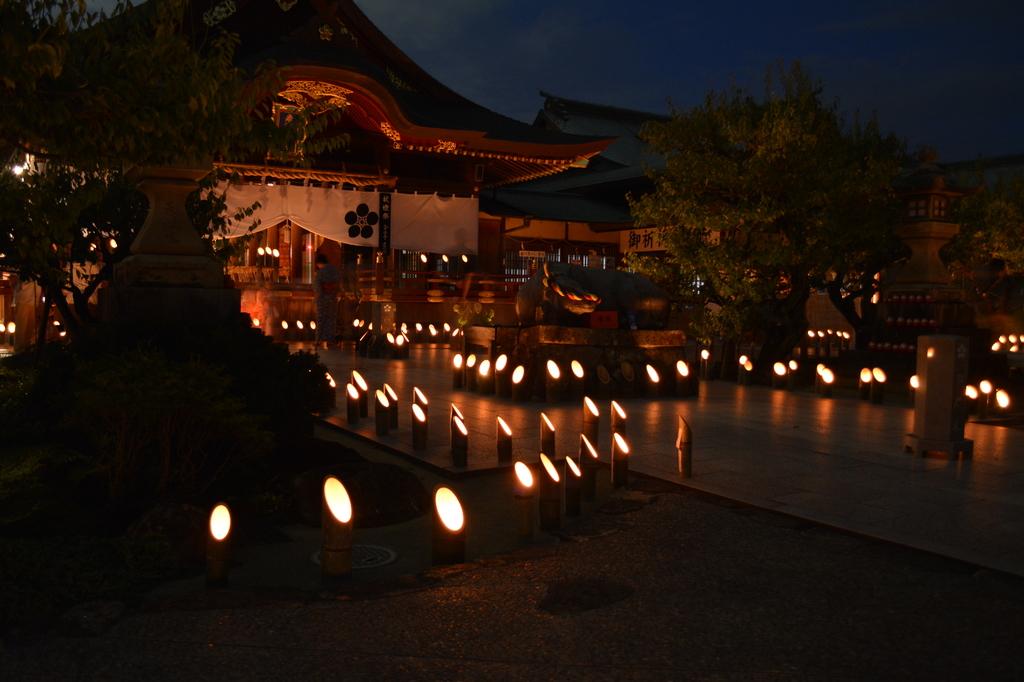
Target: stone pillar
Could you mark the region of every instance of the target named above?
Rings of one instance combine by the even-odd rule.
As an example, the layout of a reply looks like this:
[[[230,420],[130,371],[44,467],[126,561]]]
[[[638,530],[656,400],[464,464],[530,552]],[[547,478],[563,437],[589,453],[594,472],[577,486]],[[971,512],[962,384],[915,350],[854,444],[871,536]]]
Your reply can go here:
[[[896,235],[911,249],[911,256],[907,262],[892,272],[886,281],[890,288],[907,289],[923,289],[927,290],[949,286],[949,270],[940,258],[939,251],[961,230],[957,223],[933,221],[924,221],[899,225],[895,230]]]
[[[969,353],[968,338],[946,334],[918,337],[916,374],[920,383],[915,395],[914,431],[906,436],[904,443],[905,451],[923,455],[934,452],[940,452],[950,457],[962,456],[968,457],[972,454],[973,442],[963,438],[967,409],[964,391],[967,377]]]
[[[226,286],[223,264],[213,255],[191,225],[186,210],[186,197],[197,188],[197,182],[209,172],[209,168],[198,169],[185,167],[142,167],[135,172],[139,188],[149,200],[149,210],[145,223],[130,247],[132,255],[116,265],[111,285],[105,293],[102,307],[105,316],[153,322],[177,322],[223,320],[240,314],[240,292]]]

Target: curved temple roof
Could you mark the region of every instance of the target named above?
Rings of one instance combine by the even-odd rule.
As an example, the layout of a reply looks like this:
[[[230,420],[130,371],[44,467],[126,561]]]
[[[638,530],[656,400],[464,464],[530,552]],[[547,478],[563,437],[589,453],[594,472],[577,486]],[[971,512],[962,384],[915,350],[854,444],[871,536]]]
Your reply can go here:
[[[394,149],[488,158],[505,163],[503,183],[554,173],[574,165],[585,165],[587,159],[603,150],[612,140],[541,129],[491,111],[459,95],[429,75],[395,45],[349,0],[193,0],[190,6],[192,26],[196,32],[223,29],[239,35],[238,64],[251,67],[270,59],[285,70],[286,79],[328,82],[352,90],[381,121],[370,121],[394,141]]]

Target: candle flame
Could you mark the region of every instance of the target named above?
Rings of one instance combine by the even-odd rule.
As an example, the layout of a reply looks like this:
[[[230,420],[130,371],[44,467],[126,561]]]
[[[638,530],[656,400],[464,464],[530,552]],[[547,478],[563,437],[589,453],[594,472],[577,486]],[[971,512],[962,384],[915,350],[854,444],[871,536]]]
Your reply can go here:
[[[478,371],[481,378],[488,376],[490,372],[491,366],[490,360],[484,359],[480,364]]]
[[[557,380],[560,378],[561,372],[560,368],[554,360],[549,359],[547,362],[547,370],[552,379]]]
[[[577,463],[573,460],[571,456],[567,456],[566,459],[567,466],[574,476],[578,478],[582,476],[582,473]]]
[[[468,430],[460,416],[454,416],[453,423],[455,426],[463,436],[468,436]]]
[[[560,477],[557,469],[545,453],[540,453],[540,460],[548,476],[556,483],[560,481]]]
[[[620,419],[626,419],[627,415],[625,411],[622,407],[618,402],[613,400],[611,403],[611,407],[613,411],[617,414]]]
[[[496,372],[500,372],[504,371],[506,367],[508,362],[508,358],[507,354],[501,354],[496,360],[494,364],[494,368]]]
[[[517,461],[514,466],[514,472],[521,486],[527,489],[532,488],[534,481],[532,471],[528,465],[521,461]]]
[[[976,400],[979,396],[978,390],[975,386],[971,385],[967,385],[965,388],[965,396],[972,400]]]
[[[860,372],[859,378],[862,383],[867,383],[871,382],[872,378],[872,371],[868,368],[863,368]]]
[[[387,332],[386,337],[388,343],[392,345],[393,345],[395,341],[395,337],[393,333],[391,332]]]
[[[785,364],[781,362],[777,362],[773,364],[773,371],[775,375],[780,376],[784,376],[787,372],[787,368]]]
[[[997,406],[1001,409],[1007,409],[1010,405],[1010,398],[1008,392],[1001,389],[996,392],[996,400]]]
[[[418,402],[424,405],[429,405],[427,398],[423,392],[419,388],[415,387],[413,389],[413,401]]]
[[[920,379],[918,375],[914,374],[909,378],[909,384],[912,389],[917,390],[920,388]]]
[[[451,327],[449,323],[445,322],[446,323],[443,323],[442,327],[445,333],[449,333],[451,331]]]
[[[397,394],[391,386],[387,383],[383,384],[383,389],[389,400],[390,401],[397,402],[398,398]]]
[[[742,366],[746,365],[749,359],[747,355],[744,354],[739,356],[738,361],[738,365]]]
[[[323,496],[329,511],[338,523],[348,524],[352,518],[352,506],[350,497],[346,489],[339,479],[331,476],[325,479],[323,486]]]
[[[796,360],[790,360],[788,363],[788,367],[790,371],[797,371],[799,366]]]
[[[229,534],[231,527],[231,515],[227,506],[223,504],[217,504],[211,512],[209,519],[209,527],[210,533],[213,539],[219,542],[224,540]]]
[[[584,379],[584,369],[582,364],[577,360],[573,360],[571,363],[571,370],[574,376],[578,379]]]
[[[658,372],[656,368],[650,364],[646,364],[646,372],[651,382],[656,383],[660,382],[660,377]]]
[[[389,402],[387,397],[382,390],[379,389],[375,391],[375,397],[377,402],[381,407],[385,408],[389,408]]]
[[[750,372],[752,371],[753,367],[752,363],[749,359],[744,363],[743,367],[745,371]]]
[[[595,417],[599,417],[599,412],[598,408],[592,399],[586,396],[584,398],[584,408],[588,411]]]
[[[702,360],[706,360],[710,359],[710,351],[704,348],[701,352],[701,358]]]
[[[518,365],[514,370],[512,376],[512,382],[515,384],[519,384],[523,380],[525,373],[525,369],[523,365]]]
[[[991,381],[987,380],[982,380],[979,384],[979,389],[982,393],[987,395],[992,393],[993,389],[993,385]]]
[[[302,321],[298,319],[295,323],[297,328],[300,330],[304,330],[304,325]]]
[[[676,364],[677,373],[682,377],[688,377],[690,372],[688,365],[684,360],[678,360]]]
[[[476,365],[477,361],[477,356],[474,354],[469,354],[466,359],[466,368],[472,369]]]
[[[871,373],[874,380],[879,383],[885,383],[887,379],[886,373],[880,367],[876,367],[872,369]]]
[[[823,382],[827,385],[831,385],[835,380],[835,376],[832,370],[826,367],[827,368],[823,368],[820,375]]]
[[[348,382],[346,389],[347,393],[350,399],[357,400],[359,397],[359,393],[356,387],[352,384]]]
[[[330,373],[331,372],[326,372],[325,375],[330,387],[333,389],[337,387],[337,385],[333,377]]]
[[[465,521],[464,512],[461,504],[456,494],[449,488],[440,486],[434,494],[435,506],[438,516],[445,528],[452,532],[457,532],[463,529]]]
[[[287,330],[288,330],[289,326],[288,322],[285,320],[281,320],[281,325],[282,329]]]
[[[412,408],[412,412],[415,419],[420,422],[426,422],[427,418],[426,414],[418,403],[413,403]]]
[[[463,357],[461,353],[457,353],[453,358],[453,367],[456,369],[461,369],[463,365],[464,361]]]

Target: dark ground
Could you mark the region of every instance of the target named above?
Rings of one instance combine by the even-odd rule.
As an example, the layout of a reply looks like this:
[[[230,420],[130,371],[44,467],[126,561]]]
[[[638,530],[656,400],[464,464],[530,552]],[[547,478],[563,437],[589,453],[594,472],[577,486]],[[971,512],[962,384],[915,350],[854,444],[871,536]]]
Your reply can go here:
[[[650,495],[645,506],[615,501],[579,526],[567,541],[379,586],[354,585],[347,594],[271,593],[246,591],[203,592],[149,604],[131,613],[97,637],[58,635],[5,644],[0,660],[3,679],[233,680],[238,679],[526,679],[549,678],[625,679],[1024,679],[1024,580],[831,530],[819,526],[656,483],[637,481]]]

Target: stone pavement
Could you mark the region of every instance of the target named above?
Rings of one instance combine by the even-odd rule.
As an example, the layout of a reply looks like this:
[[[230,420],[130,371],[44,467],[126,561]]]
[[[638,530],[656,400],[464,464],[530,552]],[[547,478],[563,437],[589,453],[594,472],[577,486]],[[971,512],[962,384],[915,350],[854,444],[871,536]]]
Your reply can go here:
[[[631,469],[746,503],[1024,576],[1024,432],[1003,427],[969,423],[966,436],[975,440],[974,459],[960,462],[916,457],[901,452],[902,437],[910,428],[913,412],[907,407],[871,404],[848,398],[821,399],[808,392],[775,391],[761,386],[740,387],[726,382],[707,382],[698,399],[637,399],[621,401],[628,413]],[[351,368],[360,367],[373,388],[389,381],[401,397],[400,429],[378,440],[393,450],[429,462],[433,468],[464,476],[451,466],[446,425],[449,401],[455,400],[465,415],[470,433],[469,471],[495,468],[495,416],[502,415],[514,431],[515,458],[536,462],[540,411],[546,412],[558,428],[558,456],[577,453],[582,408],[577,403],[517,403],[451,389],[448,349],[414,349],[409,360],[367,360],[347,351],[324,351],[320,356],[339,382],[339,407],[329,421],[345,427],[343,387]],[[420,455],[411,450],[409,399],[413,386],[419,386],[430,398],[431,427],[428,451]],[[678,413],[691,423],[695,439],[693,477],[683,482],[676,473],[675,433]],[[608,459],[610,443],[607,401],[601,404],[601,458]],[[353,431],[374,440],[372,415]]]

